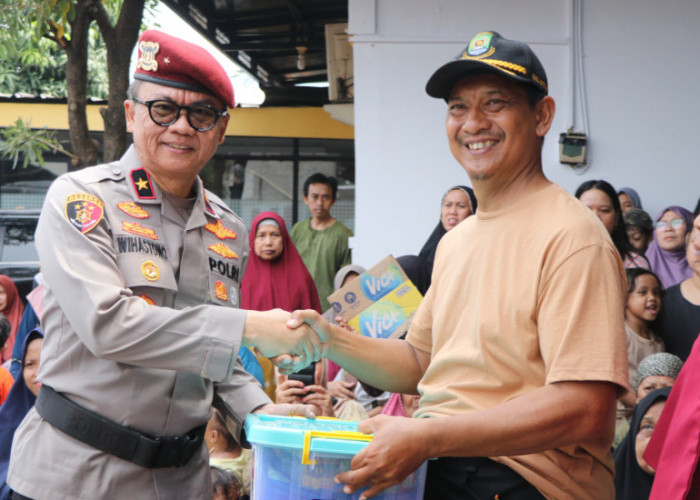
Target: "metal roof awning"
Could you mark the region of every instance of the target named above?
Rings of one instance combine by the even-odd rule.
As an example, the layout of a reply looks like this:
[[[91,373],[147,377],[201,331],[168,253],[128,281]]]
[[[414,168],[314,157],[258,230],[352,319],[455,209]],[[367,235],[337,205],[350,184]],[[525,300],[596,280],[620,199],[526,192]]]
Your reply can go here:
[[[328,82],[325,31],[326,24],[348,23],[348,0],[162,0],[167,6],[258,80],[261,88],[266,94],[265,106],[306,105],[322,105],[329,102],[327,87],[298,86],[302,84],[322,84]]]

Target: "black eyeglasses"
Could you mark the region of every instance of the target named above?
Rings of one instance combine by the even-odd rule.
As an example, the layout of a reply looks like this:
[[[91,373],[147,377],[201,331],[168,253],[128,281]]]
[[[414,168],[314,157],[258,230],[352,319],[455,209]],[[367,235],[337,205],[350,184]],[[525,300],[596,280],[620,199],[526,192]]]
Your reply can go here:
[[[166,100],[158,100],[144,101],[135,97],[130,98],[137,103],[144,105],[148,108],[150,117],[154,123],[166,127],[171,125],[179,119],[182,109],[187,111],[187,120],[191,127],[200,132],[208,131],[214,127],[219,118],[227,116],[227,110],[221,111],[209,106],[204,105],[190,106],[180,106],[173,102]]]

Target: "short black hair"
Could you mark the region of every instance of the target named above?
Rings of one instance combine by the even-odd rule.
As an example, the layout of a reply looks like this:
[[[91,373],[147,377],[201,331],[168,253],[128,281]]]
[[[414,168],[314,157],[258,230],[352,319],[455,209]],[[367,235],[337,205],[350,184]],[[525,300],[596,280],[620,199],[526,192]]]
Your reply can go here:
[[[304,197],[308,197],[308,192],[310,184],[324,184],[330,187],[332,191],[332,196],[335,201],[337,194],[337,181],[335,177],[325,175],[317,172],[308,177],[305,181],[303,187],[303,191]]]
[[[641,276],[646,275],[650,275],[654,277],[659,284],[662,296],[664,295],[665,291],[662,284],[660,279],[655,273],[648,269],[642,268],[628,268],[624,271],[626,272],[627,288],[627,294],[631,293],[635,290],[636,286],[636,279]]]
[[[9,337],[11,332],[11,323],[7,317],[0,313],[0,348],[3,348]]]

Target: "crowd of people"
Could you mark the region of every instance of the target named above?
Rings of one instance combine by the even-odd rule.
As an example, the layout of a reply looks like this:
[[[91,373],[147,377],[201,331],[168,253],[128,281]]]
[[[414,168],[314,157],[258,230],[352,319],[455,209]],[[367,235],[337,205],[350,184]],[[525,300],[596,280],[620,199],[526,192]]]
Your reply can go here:
[[[416,254],[396,258],[423,298],[408,330],[393,339],[377,339],[359,335],[331,308],[327,297],[367,270],[352,261],[348,239],[353,233],[330,214],[338,192],[335,178],[318,173],[305,180],[302,193],[310,215],[289,230],[277,212],[261,212],[247,225],[201,184],[197,174],[221,142],[234,100],[229,78],[210,54],[183,40],[150,29],[139,38],[139,59],[124,110],[135,142],[120,161],[61,176],[50,188],[36,235],[43,273],[28,298],[19,297],[11,279],[0,275],[0,479],[4,480],[0,498],[163,497],[237,499],[251,495],[251,454],[241,426],[246,414],[257,412],[356,419],[375,438],[336,479],[348,494],[364,488],[368,498],[399,482],[428,459],[425,499],[660,498],[679,470],[690,476],[685,494],[692,499],[698,443],[686,445],[689,464],[668,457],[681,437],[673,428],[700,429],[691,379],[700,351],[700,214],[672,204],[651,219],[635,189],[587,180],[572,195],[544,178],[540,150],[555,111],[542,64],[527,45],[492,32],[479,33],[456,58],[439,68],[428,81],[426,93],[447,103],[446,131],[452,153],[468,174],[473,186],[455,185],[442,195],[439,223]]]

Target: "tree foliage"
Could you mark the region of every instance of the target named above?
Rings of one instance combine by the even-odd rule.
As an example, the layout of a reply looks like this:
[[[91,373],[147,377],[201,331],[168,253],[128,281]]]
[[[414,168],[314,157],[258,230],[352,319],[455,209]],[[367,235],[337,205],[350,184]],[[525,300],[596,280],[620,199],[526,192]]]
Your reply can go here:
[[[27,167],[31,163],[38,163],[43,168],[44,164],[43,153],[49,151],[62,153],[73,159],[77,159],[73,154],[65,150],[61,144],[54,136],[54,132],[45,129],[33,130],[29,120],[26,124],[22,118],[18,118],[14,125],[3,129],[0,133],[2,136],[0,143],[0,156],[7,156],[13,158],[13,168],[16,167],[20,157],[23,157],[23,167]]]
[[[0,53],[0,58],[3,62],[0,72],[0,92],[12,93],[25,91],[32,94],[45,94],[67,98],[69,129],[72,150],[78,157],[75,167],[98,163],[98,147],[90,137],[87,122],[86,106],[88,97],[107,98],[109,105],[101,111],[105,124],[104,147],[104,161],[110,161],[120,156],[126,146],[125,122],[122,103],[128,84],[128,72],[131,53],[137,38],[146,1],[151,9],[158,0],[14,0],[11,5],[0,6]]]

